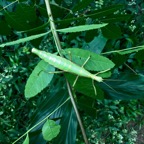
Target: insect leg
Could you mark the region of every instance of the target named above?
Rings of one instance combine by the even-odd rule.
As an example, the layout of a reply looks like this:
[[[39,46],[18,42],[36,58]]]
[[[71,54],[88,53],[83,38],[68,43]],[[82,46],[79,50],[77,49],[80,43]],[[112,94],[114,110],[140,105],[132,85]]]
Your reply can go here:
[[[90,59],[90,55],[83,64],[82,67],[84,67],[84,66],[88,61]],[[79,77],[80,76],[77,76],[73,84],[73,88],[74,87]]]
[[[59,71],[49,72],[44,70],[40,70],[42,71],[39,71],[37,75],[39,76],[41,72],[49,73],[50,74],[55,74],[53,73],[57,74],[60,73],[64,73],[64,71]]]
[[[94,84],[94,80],[92,80],[92,87],[93,85],[95,95],[97,95],[97,93],[96,88]]]
[[[102,71],[101,71],[95,74],[95,75],[99,75],[98,74],[106,72],[110,70],[111,69],[107,69]]]

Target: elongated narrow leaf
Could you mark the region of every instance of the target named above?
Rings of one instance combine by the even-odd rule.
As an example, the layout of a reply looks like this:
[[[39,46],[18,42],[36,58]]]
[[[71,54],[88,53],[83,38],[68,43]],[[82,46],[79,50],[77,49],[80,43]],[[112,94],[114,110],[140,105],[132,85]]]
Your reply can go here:
[[[49,22],[48,20],[48,22],[43,24],[43,25],[37,27],[24,31],[21,32],[32,32],[36,31],[41,30],[48,26]]]
[[[77,5],[71,10],[74,12],[75,12],[82,9],[87,7],[92,1],[93,3],[93,0],[81,0],[83,1],[78,1]]]
[[[55,121],[51,120],[47,120],[42,129],[42,133],[45,140],[50,141],[53,139],[59,134],[60,130],[60,125],[57,125]]]
[[[105,57],[89,51],[87,50],[85,50],[77,48],[68,48],[61,52],[65,55],[65,57],[69,59],[75,63],[81,66],[85,63],[85,62],[89,57],[89,59],[85,65],[84,66],[85,69],[93,71],[101,71],[113,68],[114,67],[114,63],[112,61]]]
[[[139,51],[144,50],[144,45],[141,46],[133,47],[120,50],[111,51],[103,53],[104,54],[117,53],[121,54],[122,55],[129,54],[134,52],[138,52]]]
[[[98,24],[86,25],[77,26],[63,29],[59,29],[56,31],[66,33],[77,32],[86,31],[90,30],[97,29],[104,27],[108,24],[106,23],[102,24]]]
[[[108,17],[107,17],[103,19],[102,18],[102,22],[107,23],[112,23],[122,21],[126,21],[130,19],[131,15],[113,15]]]
[[[142,46],[141,46],[133,48],[128,48],[121,51],[118,51],[119,54],[123,55],[131,53],[141,51],[139,50],[144,50],[144,45]]]
[[[25,96],[26,98],[30,98],[35,96],[45,88],[51,81],[53,77],[53,73],[48,73],[50,72],[54,72],[55,68],[42,60],[41,60],[35,68],[29,78],[26,85],[25,90]]]
[[[26,137],[26,138],[23,143],[24,144],[29,144],[29,138],[28,133]]]
[[[15,45],[21,43],[22,43],[36,39],[46,35],[51,31],[48,31],[48,32],[35,35],[34,35],[27,37],[19,39],[15,41],[13,41],[1,44],[0,47],[8,46]]]
[[[67,24],[68,25],[72,22],[78,20],[86,19],[87,17],[92,18],[97,18],[95,19],[100,18],[106,17],[107,19],[107,16],[111,15],[116,11],[124,7],[124,5],[112,5],[114,6],[105,7],[107,8],[102,8],[102,9],[91,12],[89,15],[86,15],[82,17],[70,18],[68,17],[67,19],[56,21],[58,23],[63,24]]]

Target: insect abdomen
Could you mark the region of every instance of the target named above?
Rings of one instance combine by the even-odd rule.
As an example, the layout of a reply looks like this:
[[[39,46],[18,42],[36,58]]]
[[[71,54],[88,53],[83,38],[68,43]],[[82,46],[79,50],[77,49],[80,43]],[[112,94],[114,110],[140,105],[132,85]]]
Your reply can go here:
[[[38,50],[34,48],[33,47],[32,52],[36,54],[42,59],[47,62],[51,65],[52,65],[57,68],[64,71],[76,74],[77,75],[90,78],[94,79],[97,81],[101,82],[100,81],[100,79],[96,80],[96,78],[98,77],[94,75],[89,72],[83,68],[66,59],[59,56],[57,56],[53,54],[48,53],[44,51]]]

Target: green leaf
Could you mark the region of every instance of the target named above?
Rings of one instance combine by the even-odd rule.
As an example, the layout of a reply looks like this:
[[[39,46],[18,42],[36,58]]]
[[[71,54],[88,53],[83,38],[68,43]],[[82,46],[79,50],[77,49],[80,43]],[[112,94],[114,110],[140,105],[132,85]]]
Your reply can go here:
[[[59,29],[56,31],[66,33],[77,32],[86,31],[96,29],[100,29],[98,28],[105,27],[107,25],[109,25],[105,23],[103,24],[97,24],[85,25],[77,26],[63,29]]]
[[[64,56],[68,59],[72,61],[80,66],[82,66],[89,56],[90,58],[86,64],[84,66],[85,69],[92,71],[101,71],[113,68],[115,64],[112,61],[105,57],[89,51],[87,50],[85,50],[77,48],[69,48],[62,51],[62,52]]]
[[[141,51],[139,50],[144,50],[144,45],[142,46],[134,47],[121,50],[117,51],[119,54],[123,55],[131,53]]]
[[[55,82],[55,86],[50,88],[48,93],[46,93],[46,95],[45,99],[43,99],[37,107],[37,110],[35,111],[31,120],[31,127],[38,123],[45,117],[51,113],[65,101],[68,97],[68,93],[66,89],[66,86],[64,82],[65,81],[61,76],[58,80],[57,78]],[[72,105],[70,101],[69,101],[66,103],[54,113],[51,117],[54,119],[59,119],[61,127],[59,135],[53,140],[53,144],[74,144],[76,140],[77,128],[77,119]],[[46,144],[46,143],[42,137],[41,134],[41,127],[44,125],[41,125],[37,127],[30,132],[31,138],[30,136],[31,143]]]
[[[94,38],[91,42],[87,43],[84,45],[84,49],[90,50],[92,52],[99,54],[102,52],[107,42],[107,39],[100,34],[99,36],[95,37]],[[88,38],[88,35],[87,36]]]
[[[102,22],[107,23],[112,23],[121,21],[125,21],[130,19],[131,15],[116,15],[118,14],[107,17],[103,19],[102,18]]]
[[[93,0],[81,0],[83,1],[79,1],[77,5],[71,10],[74,12],[75,12],[79,10],[83,10],[82,9],[87,7],[92,1],[93,3]]]
[[[115,11],[119,10],[119,9],[124,7],[124,5],[113,5],[115,6],[111,6],[104,8],[103,8],[99,10],[94,11],[92,12],[88,15],[82,16],[84,17],[70,18],[62,20],[56,21],[56,23],[65,24],[69,25],[71,22],[78,20],[82,20],[88,18],[86,17],[91,18],[97,18],[95,19],[100,18],[106,17],[113,14]]]
[[[1,20],[0,21],[0,35],[9,35],[11,32],[11,30],[5,21]]]
[[[37,18],[36,16],[35,7],[33,7],[23,3],[20,3],[16,5],[16,10],[13,12],[11,12],[5,11],[4,16],[5,14],[5,18],[7,22],[10,26],[16,30],[20,31],[27,30],[31,28],[32,28],[32,27],[31,23],[37,20],[35,19]]]
[[[47,22],[42,25],[28,30],[22,32],[33,32],[41,30],[48,26],[49,22],[50,21]]]
[[[78,100],[78,104],[82,110],[83,110],[91,116],[96,117],[97,115],[97,109],[94,107],[95,99],[88,97],[82,96],[84,97],[80,97]]]
[[[137,52],[135,56],[134,55],[135,59],[137,59],[139,62],[140,60],[143,64],[144,56],[144,50]]]
[[[49,83],[50,83],[52,79],[54,74],[48,72],[54,72],[55,68],[42,60],[41,60],[35,68],[30,76],[27,81],[25,89],[25,96],[26,98],[30,98],[35,96],[40,92],[46,87],[47,87]]]
[[[42,129],[42,133],[45,140],[50,141],[56,137],[59,133],[60,131],[60,127],[61,129],[60,125],[57,125],[55,121],[51,120],[47,120]]]
[[[127,73],[123,73],[119,75],[117,75],[115,76],[110,79],[115,79],[115,81],[105,81],[106,83],[112,87],[115,91],[114,91],[104,84],[102,83],[98,83],[100,86],[104,91],[106,95],[106,98],[115,99],[127,100],[138,99],[144,99],[144,75],[138,74],[139,75],[133,74],[128,73],[126,74]],[[118,92],[115,92],[116,91]]]
[[[26,138],[23,143],[24,144],[29,144],[29,138],[28,133],[26,137]]]
[[[34,35],[27,37],[19,39],[15,41],[8,42],[0,45],[0,47],[8,46],[15,45],[21,43],[22,43],[36,39],[46,35],[51,31],[48,31],[48,32],[35,35]]]
[[[112,59],[112,60],[115,64],[116,66],[114,67],[118,67],[124,64],[128,58],[128,56],[126,55],[121,55],[117,53],[116,55],[115,53]]]
[[[129,54],[134,52],[138,52],[139,51],[144,50],[144,45],[141,46],[133,47],[120,50],[111,51],[103,53],[104,54],[117,53],[121,54],[122,55]]]
[[[71,101],[68,101],[65,105],[61,110],[57,112],[59,115],[60,116],[60,112],[62,112],[62,116],[61,117],[62,117],[60,121],[61,129],[59,135],[54,139],[53,144],[75,144],[76,140],[77,132],[77,126],[78,124],[76,115],[73,107],[71,103]]]
[[[120,27],[112,24],[110,24],[108,25],[102,29],[102,32],[103,36],[109,39],[116,39],[120,37],[121,35],[121,31]]]
[[[95,99],[103,99],[104,97],[103,91],[98,87],[100,86],[95,85],[96,90],[97,94],[95,94],[95,89],[94,91],[93,83],[92,79],[85,78],[83,77],[79,77],[74,87],[75,91],[80,93],[88,97]],[[75,75],[69,74],[66,73],[65,76],[66,74],[66,78],[67,78],[71,85],[73,85],[74,81],[75,81],[76,77]]]
[[[125,6],[120,4],[119,5],[115,5],[103,8],[99,10],[96,10],[90,13],[92,14],[88,15],[88,17],[93,18],[102,18],[108,16],[108,17],[112,15],[112,14],[118,10],[119,10]]]

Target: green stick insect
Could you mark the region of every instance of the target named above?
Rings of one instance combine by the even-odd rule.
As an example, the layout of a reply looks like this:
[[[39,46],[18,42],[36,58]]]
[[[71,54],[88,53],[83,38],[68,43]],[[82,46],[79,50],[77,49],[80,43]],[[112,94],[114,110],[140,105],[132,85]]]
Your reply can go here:
[[[88,71],[83,68],[83,67],[88,60],[89,58],[86,60],[82,67],[81,67],[70,61],[62,57],[58,56],[55,55],[44,51],[39,50],[35,48],[33,48],[32,50],[32,54],[33,53],[37,55],[46,62],[47,62],[51,65],[52,65],[57,68],[63,71],[75,74],[79,76],[86,77],[86,78],[90,78],[98,82],[103,82],[103,78],[99,76],[97,76],[93,74],[92,74]],[[105,83],[106,85],[115,91],[115,90]],[[77,77],[73,85],[74,86],[78,77]],[[103,71],[104,72],[108,71],[110,69]],[[95,93],[96,93],[96,89],[94,88]],[[99,73],[101,73],[100,71]]]

